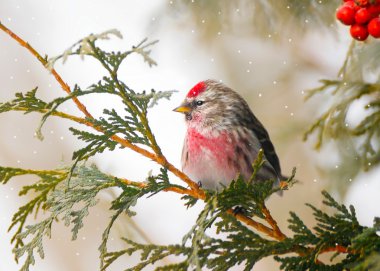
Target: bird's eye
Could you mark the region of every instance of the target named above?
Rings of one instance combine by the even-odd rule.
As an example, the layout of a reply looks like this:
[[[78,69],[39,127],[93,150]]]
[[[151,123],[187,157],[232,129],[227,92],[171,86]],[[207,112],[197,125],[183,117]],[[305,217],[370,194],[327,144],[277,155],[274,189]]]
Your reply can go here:
[[[200,106],[205,102],[198,100],[200,101],[196,101],[196,105],[199,106]]]

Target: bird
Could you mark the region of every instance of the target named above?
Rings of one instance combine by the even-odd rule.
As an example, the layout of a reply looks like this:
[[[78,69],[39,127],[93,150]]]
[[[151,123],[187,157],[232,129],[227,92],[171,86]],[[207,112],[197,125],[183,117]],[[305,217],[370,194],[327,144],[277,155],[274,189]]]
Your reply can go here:
[[[263,181],[271,179],[278,184],[282,177],[280,163],[273,144],[266,129],[253,113],[245,100],[234,90],[222,83],[215,80],[208,79],[200,82],[190,89],[182,103],[172,111],[184,114],[187,127],[181,157],[182,171],[201,186],[206,189],[219,191],[230,184],[239,174],[248,182],[253,172],[253,164],[258,154],[262,148],[264,163],[256,174],[255,181]]]

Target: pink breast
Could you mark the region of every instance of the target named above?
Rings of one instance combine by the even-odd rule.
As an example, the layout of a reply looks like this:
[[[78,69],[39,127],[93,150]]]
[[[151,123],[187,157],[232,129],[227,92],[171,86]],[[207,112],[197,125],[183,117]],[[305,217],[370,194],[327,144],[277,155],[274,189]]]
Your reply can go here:
[[[209,134],[204,135],[200,133],[194,129],[189,129],[188,134],[188,144],[190,152],[194,155],[201,155],[206,151],[212,154],[216,160],[222,161],[228,156],[234,155],[233,146],[233,142],[232,137],[225,132],[220,133],[215,135]]]
[[[183,170],[198,181],[219,183],[220,182],[226,184],[236,177],[237,171],[232,165],[231,163],[235,158],[235,143],[232,135],[226,132],[201,134],[196,129],[189,129],[187,134],[188,154],[188,161]]]

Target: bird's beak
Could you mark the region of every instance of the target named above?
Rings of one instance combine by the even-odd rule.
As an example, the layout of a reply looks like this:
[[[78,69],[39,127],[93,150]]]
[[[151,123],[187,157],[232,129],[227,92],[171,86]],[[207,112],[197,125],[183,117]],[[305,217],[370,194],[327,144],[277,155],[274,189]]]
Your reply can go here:
[[[183,104],[181,105],[180,106],[175,108],[174,110],[173,108],[173,111],[186,114],[187,113],[189,113],[192,109],[189,105]]]

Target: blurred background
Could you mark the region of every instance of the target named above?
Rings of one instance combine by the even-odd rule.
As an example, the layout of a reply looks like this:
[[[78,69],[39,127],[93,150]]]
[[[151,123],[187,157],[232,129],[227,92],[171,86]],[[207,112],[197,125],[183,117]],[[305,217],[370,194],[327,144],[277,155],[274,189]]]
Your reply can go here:
[[[91,33],[99,33],[116,27],[125,38],[101,42],[104,47],[113,50],[126,50],[146,37],[160,42],[153,47],[152,56],[159,64],[151,69],[138,55],[130,58],[122,68],[120,76],[133,90],[178,90],[169,101],[163,100],[150,113],[150,122],[164,153],[173,164],[180,168],[180,156],[185,128],[182,116],[172,111],[181,101],[192,86],[202,80],[210,78],[222,81],[237,91],[247,100],[253,111],[266,127],[270,134],[280,158],[284,174],[290,174],[293,167],[297,168],[299,183],[282,197],[273,197],[267,204],[285,232],[289,210],[294,211],[310,225],[314,223],[309,209],[303,203],[308,202],[321,207],[321,190],[326,189],[341,201],[355,206],[361,223],[371,226],[374,215],[379,216],[379,167],[365,173],[361,172],[354,178],[342,178],[341,160],[335,143],[328,143],[319,153],[313,149],[313,140],[302,142],[302,136],[306,129],[326,108],[326,96],[304,101],[306,90],[318,86],[321,78],[335,78],[344,60],[351,40],[346,28],[335,24],[335,10],[340,1],[319,1],[323,8],[314,10],[309,1],[237,1],[125,0],[103,1],[98,0],[60,1],[0,0],[0,21],[31,44],[38,51],[51,57],[60,54],[75,42]],[[5,166],[44,169],[53,169],[71,162],[72,152],[82,145],[67,130],[71,123],[51,118],[43,128],[44,141],[39,141],[34,135],[41,116],[34,114],[25,115],[13,113],[0,114],[0,165]],[[138,203],[135,209],[138,214],[132,221],[126,217],[119,219],[112,234],[110,248],[116,249],[124,247],[119,238],[123,236],[160,244],[178,243],[190,229],[202,207],[201,203],[189,210],[184,207],[178,194],[162,193]],[[70,230],[60,223],[53,226],[52,239],[45,241],[45,260],[36,259],[36,266],[31,270],[98,270],[98,249],[102,233],[109,219],[109,203],[117,191],[100,194],[100,202],[92,209],[76,242],[71,242]],[[0,33],[0,102],[8,101],[18,92],[26,92],[38,86],[40,96],[49,100],[64,94],[54,79],[31,54],[3,33]],[[13,214],[26,199],[18,196],[19,188],[33,180],[19,177],[5,186],[0,186],[0,252],[2,256],[0,270],[16,270],[21,267],[14,262],[10,241],[12,233],[6,232]],[[96,156],[92,159],[103,171],[136,181],[144,181],[150,170],[158,170],[156,165],[126,149]],[[77,84],[84,88],[99,80],[106,72],[91,60],[72,57],[63,65],[58,61],[56,69],[70,86]],[[114,102],[104,99],[100,100],[94,96],[82,100],[91,113],[98,116],[104,108],[112,108]],[[257,264],[257,270],[276,270],[279,266],[270,259],[265,259]],[[120,270],[139,259],[126,257],[114,264],[109,270]],[[74,106],[67,104],[65,111],[80,114]],[[351,114],[360,114],[359,109]]]

